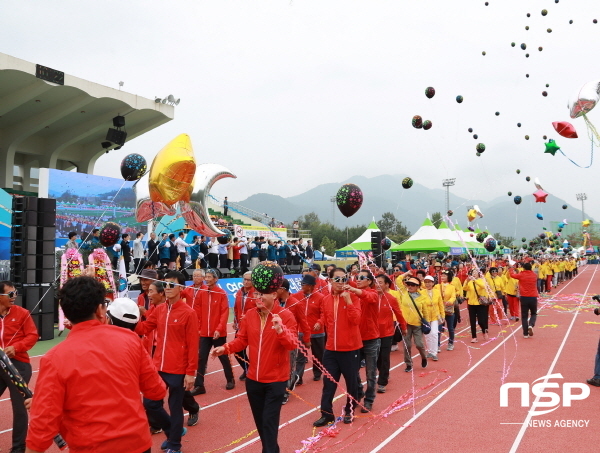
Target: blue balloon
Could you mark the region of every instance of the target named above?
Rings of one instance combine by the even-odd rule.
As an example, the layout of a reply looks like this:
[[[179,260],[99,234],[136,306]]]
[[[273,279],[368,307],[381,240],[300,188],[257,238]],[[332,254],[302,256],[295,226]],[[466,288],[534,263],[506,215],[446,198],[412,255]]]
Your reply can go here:
[[[518,205],[522,202],[522,197],[520,196],[515,196],[514,198],[514,202],[517,206]]]
[[[561,223],[558,224],[558,227],[561,228],[561,229],[565,227],[565,224],[561,222]]]
[[[540,220],[543,220],[543,215],[539,213],[535,216]]]

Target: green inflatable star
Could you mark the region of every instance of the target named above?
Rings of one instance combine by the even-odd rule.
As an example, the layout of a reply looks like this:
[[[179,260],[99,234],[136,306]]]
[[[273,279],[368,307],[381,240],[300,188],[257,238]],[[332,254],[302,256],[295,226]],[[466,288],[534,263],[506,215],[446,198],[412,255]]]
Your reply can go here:
[[[550,139],[545,145],[545,153],[549,153],[553,155],[554,156],[555,154],[560,148],[553,139]]]

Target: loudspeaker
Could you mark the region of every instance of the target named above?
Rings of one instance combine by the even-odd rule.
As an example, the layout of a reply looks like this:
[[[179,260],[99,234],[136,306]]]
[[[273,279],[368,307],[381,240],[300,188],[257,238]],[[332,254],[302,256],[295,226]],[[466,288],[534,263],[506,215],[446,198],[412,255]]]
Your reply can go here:
[[[38,213],[34,211],[25,211],[21,212],[14,212],[12,217],[13,225],[22,226],[29,226],[29,225],[33,226],[37,225],[38,217]]]
[[[291,265],[287,267],[290,274],[300,274],[302,270],[303,265]]]
[[[113,126],[116,128],[120,128],[125,127],[125,120],[124,116],[119,116],[121,115],[117,116],[112,119],[113,123]]]
[[[106,140],[118,145],[123,146],[125,143],[127,136],[127,132],[118,130],[117,129],[109,128],[107,133]]]
[[[41,313],[42,311],[41,303],[37,304],[40,300],[40,294],[41,286],[24,286],[23,289],[24,307],[28,310],[33,314]]]
[[[38,228],[35,226],[19,226],[11,229],[12,235],[13,240],[36,240],[38,237]]]
[[[42,314],[32,314],[31,316],[33,321],[36,326],[38,333],[39,339],[43,341],[50,340],[54,338],[54,313],[44,313]]]
[[[45,255],[38,255],[37,258],[36,266],[37,268],[48,269],[54,269],[56,260],[55,255],[52,255],[49,254]]]
[[[37,274],[37,282],[40,283],[46,283],[53,282],[55,278],[55,271],[52,267],[52,269],[38,269],[36,270]]]
[[[56,199],[50,198],[39,198],[38,201],[38,211],[41,212],[51,212],[55,213],[56,211]]]
[[[56,228],[55,226],[51,226],[49,227],[40,227],[39,226],[37,235],[38,239],[46,241],[54,241],[56,236]]]
[[[220,278],[229,278],[230,274],[230,269],[226,268],[218,268],[218,271],[220,275]]]
[[[55,252],[55,241],[53,240],[46,240],[44,241],[37,241],[38,246],[37,251],[38,254],[42,254],[47,255],[56,253]]]
[[[56,218],[56,213],[54,212],[38,212],[37,215],[37,220],[36,225],[38,225],[42,227],[53,227],[55,226]]]

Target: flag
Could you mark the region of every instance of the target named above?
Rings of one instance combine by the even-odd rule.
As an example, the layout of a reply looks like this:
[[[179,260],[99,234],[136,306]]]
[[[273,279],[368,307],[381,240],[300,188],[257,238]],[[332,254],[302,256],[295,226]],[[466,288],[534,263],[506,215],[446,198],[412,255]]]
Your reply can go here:
[[[119,259],[118,266],[119,277],[118,284],[118,298],[124,297],[128,297],[128,284],[124,259],[122,255]]]

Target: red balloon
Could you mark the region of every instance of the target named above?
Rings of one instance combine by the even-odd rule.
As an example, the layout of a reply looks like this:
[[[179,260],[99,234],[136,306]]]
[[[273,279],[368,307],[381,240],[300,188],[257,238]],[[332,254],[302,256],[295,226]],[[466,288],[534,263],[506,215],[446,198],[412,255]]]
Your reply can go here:
[[[578,136],[574,126],[570,123],[563,121],[558,122],[552,122],[553,126],[558,134],[566,138],[578,138]]]
[[[541,202],[546,203],[546,197],[549,195],[546,192],[540,189],[540,190],[537,191],[533,193],[536,203],[537,203]]]

